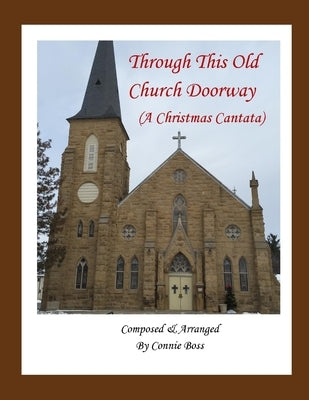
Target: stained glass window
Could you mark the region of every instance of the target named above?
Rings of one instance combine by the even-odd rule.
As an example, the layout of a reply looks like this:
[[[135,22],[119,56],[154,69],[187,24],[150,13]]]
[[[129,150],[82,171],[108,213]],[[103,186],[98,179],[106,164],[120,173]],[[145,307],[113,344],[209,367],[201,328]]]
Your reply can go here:
[[[138,287],[138,268],[139,270],[138,259],[135,257],[134,256],[131,262],[131,283],[130,288],[133,289],[137,289]]]
[[[77,237],[82,237],[83,233],[83,224],[81,220],[78,222],[77,231]]]
[[[223,266],[224,272],[224,280],[225,290],[228,286],[232,287],[232,265],[230,260],[227,256],[224,260]]]
[[[191,268],[190,264],[188,260],[182,253],[178,253],[174,258],[170,266],[170,272],[174,272],[179,273],[179,272],[186,273],[191,272]]]
[[[122,257],[120,256],[117,261],[116,274],[116,289],[121,289],[123,288],[124,274],[124,261]]]
[[[240,290],[243,291],[248,291],[248,274],[246,261],[244,257],[241,257],[239,261],[239,268],[240,286]]]
[[[174,172],[173,177],[175,182],[179,183],[183,183],[186,177],[186,175],[185,171],[181,169],[178,169]]]
[[[82,258],[78,264],[77,268],[76,277],[76,281],[75,285],[76,289],[86,289],[87,285],[88,269],[88,267],[87,262],[85,258]]]
[[[123,228],[122,233],[123,237],[128,240],[133,239],[135,237],[136,231],[135,227],[131,225],[125,225]]]
[[[89,237],[93,237],[94,235],[94,229],[95,225],[93,221],[91,220],[89,223],[89,228],[88,233]]]
[[[240,236],[241,232],[240,228],[238,226],[234,225],[230,225],[226,228],[225,232],[227,237],[232,240],[236,240]]]
[[[187,210],[186,203],[184,197],[180,194],[175,198],[174,202],[173,213],[173,230],[174,232],[177,226],[178,222],[179,218],[180,219],[183,227],[186,232],[187,232]]]

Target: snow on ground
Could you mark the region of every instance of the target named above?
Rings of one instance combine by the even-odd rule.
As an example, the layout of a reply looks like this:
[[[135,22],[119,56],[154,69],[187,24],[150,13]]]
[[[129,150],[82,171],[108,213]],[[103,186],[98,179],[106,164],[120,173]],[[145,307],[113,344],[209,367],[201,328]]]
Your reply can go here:
[[[41,304],[41,300],[37,300],[37,311],[41,313],[67,313],[64,311],[65,312],[59,311],[61,312],[57,311],[53,311],[55,312],[50,311],[44,312],[40,311]],[[236,314],[237,312],[233,310],[228,310],[227,313],[230,314]],[[279,283],[280,283],[280,274],[279,274],[275,275],[275,276]],[[246,312],[242,313],[245,314],[249,314]],[[258,312],[257,314],[259,314]]]

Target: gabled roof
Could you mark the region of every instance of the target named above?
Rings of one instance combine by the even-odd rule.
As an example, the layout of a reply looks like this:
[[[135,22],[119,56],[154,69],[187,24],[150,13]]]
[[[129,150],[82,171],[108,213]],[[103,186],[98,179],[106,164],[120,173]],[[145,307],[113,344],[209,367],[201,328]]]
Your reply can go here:
[[[240,203],[245,207],[250,210],[252,208],[241,199],[233,192],[229,189],[222,183],[192,158],[180,148],[179,148],[173,153],[172,153],[170,157],[169,157],[158,167],[149,175],[137,186],[117,205],[119,206],[121,205],[131,196],[153,176],[177,154],[180,153],[185,157],[191,162],[205,174],[209,177],[215,182],[223,189],[231,195],[234,199]]]
[[[113,41],[99,41],[94,59],[85,94],[81,110],[77,114],[70,118],[68,118],[68,121],[75,119],[104,118],[121,118],[120,104],[119,99],[114,51],[113,45]]]

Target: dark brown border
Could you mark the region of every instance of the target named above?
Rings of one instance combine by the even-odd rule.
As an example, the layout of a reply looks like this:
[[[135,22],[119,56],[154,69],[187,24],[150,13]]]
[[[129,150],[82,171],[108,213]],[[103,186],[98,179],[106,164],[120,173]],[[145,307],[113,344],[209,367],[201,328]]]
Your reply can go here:
[[[2,210],[4,215],[3,232],[6,239],[3,249],[6,261],[2,266],[7,276],[2,305],[5,318],[2,328],[2,342],[4,349],[2,356],[2,381],[5,386],[2,391],[15,398],[20,395],[29,395],[33,398],[89,398],[93,396],[125,398],[132,396],[139,398],[155,397],[190,398],[194,396],[213,398],[242,398],[253,395],[259,398],[267,398],[301,391],[307,366],[300,364],[308,344],[305,340],[306,325],[305,321],[306,300],[301,308],[299,299],[305,300],[307,295],[305,287],[307,267],[302,228],[307,214],[306,180],[302,180],[302,171],[307,169],[306,122],[308,112],[305,112],[307,71],[305,71],[307,47],[305,42],[307,22],[304,17],[308,14],[293,3],[288,9],[282,4],[270,10],[271,3],[263,0],[257,3],[239,2],[219,3],[201,2],[171,4],[167,10],[168,3],[157,1],[153,3],[137,2],[124,10],[119,2],[108,6],[102,2],[92,3],[75,3],[55,2],[48,4],[28,1],[22,5],[8,6],[2,18],[2,55],[1,70],[5,89],[2,93],[2,110],[7,110],[1,115],[5,126],[2,131],[2,137],[9,142],[2,147],[2,168],[6,195],[2,194]],[[108,24],[291,24],[293,28],[293,297],[293,376],[81,376],[21,376],[21,241],[19,232],[21,228],[21,89],[21,24]],[[14,169],[12,163],[11,152],[3,150],[12,148],[12,135],[14,139]],[[42,341],[41,332],[32,332]],[[234,364],[228,357],[224,362]],[[270,332],[270,340],[276,340]],[[41,356],[44,360],[44,349]]]

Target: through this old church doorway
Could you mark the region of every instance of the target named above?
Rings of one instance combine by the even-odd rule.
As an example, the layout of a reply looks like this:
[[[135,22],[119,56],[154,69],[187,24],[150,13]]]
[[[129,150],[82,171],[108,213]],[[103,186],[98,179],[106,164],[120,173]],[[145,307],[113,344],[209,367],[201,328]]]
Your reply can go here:
[[[169,271],[169,310],[183,310],[185,311],[192,310],[192,277],[191,268],[190,264],[188,260],[182,253],[178,253],[174,258],[171,263]]]

